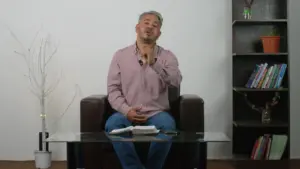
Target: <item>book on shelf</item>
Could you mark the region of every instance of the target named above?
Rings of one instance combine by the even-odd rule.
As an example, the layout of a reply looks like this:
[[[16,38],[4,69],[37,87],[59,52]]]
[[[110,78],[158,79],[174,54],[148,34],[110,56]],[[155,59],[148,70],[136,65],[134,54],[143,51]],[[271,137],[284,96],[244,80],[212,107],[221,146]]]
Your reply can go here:
[[[265,89],[272,88],[279,88],[281,87],[283,78],[284,78],[287,67],[287,64],[284,63],[278,64],[269,65],[268,63],[262,63],[260,64],[256,64],[256,65],[249,78],[248,81],[245,86],[247,88]]]
[[[279,160],[281,159],[286,147],[288,138],[287,135],[279,135],[273,134],[275,135],[266,134],[262,136],[261,136],[256,140],[252,150],[251,157],[252,160]]]

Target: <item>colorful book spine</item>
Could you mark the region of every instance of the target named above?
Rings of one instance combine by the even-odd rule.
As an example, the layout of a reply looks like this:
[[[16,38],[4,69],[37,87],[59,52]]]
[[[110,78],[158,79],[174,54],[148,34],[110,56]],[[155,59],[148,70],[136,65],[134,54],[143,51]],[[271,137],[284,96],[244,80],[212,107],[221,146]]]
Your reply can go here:
[[[282,64],[281,64],[279,65],[278,65],[276,70],[275,70],[273,78],[270,84],[269,88],[274,88],[277,77],[278,77],[279,71],[281,68]]]
[[[251,86],[254,80],[257,73],[258,72],[260,67],[258,66],[260,65],[256,65],[256,67],[253,71],[246,85],[244,86],[247,88],[251,88]]]
[[[268,64],[266,63],[265,63],[262,68],[260,72],[256,81],[255,80],[254,88],[257,88],[258,85],[260,80],[261,80],[262,77],[264,73],[267,68]]]
[[[262,76],[257,86],[257,88],[261,88],[264,81],[267,75],[266,75],[269,70],[270,69],[265,68]]]
[[[284,75],[285,74],[287,65],[286,64],[282,64],[281,69],[280,69],[278,77],[275,84],[275,88],[280,88],[280,86],[281,86]]]
[[[274,79],[274,78],[276,75],[277,70],[279,65],[275,64],[277,65],[274,65],[274,69],[273,69],[270,77],[266,85],[266,88],[270,88],[271,84]]]
[[[258,78],[260,73],[261,73],[263,66],[263,64],[261,64],[260,66],[259,64],[259,69],[256,74],[254,79],[250,87],[251,88],[253,88]]]
[[[282,86],[283,82],[283,81],[287,67],[287,64],[278,64],[270,65],[267,63],[263,63],[261,64],[256,64],[255,67],[250,75],[248,80],[246,84],[245,85],[246,88],[267,89],[268,88],[279,88]]]
[[[267,84],[268,83],[270,78],[271,78],[271,76],[273,69],[275,66],[271,66],[268,70],[266,77],[264,80],[263,85],[262,83],[262,88],[266,88]]]
[[[288,137],[285,135],[280,135],[272,134],[274,135],[266,134],[263,136],[259,136],[255,142],[251,153],[251,159],[254,160],[278,160],[282,159],[282,157],[286,148]]]

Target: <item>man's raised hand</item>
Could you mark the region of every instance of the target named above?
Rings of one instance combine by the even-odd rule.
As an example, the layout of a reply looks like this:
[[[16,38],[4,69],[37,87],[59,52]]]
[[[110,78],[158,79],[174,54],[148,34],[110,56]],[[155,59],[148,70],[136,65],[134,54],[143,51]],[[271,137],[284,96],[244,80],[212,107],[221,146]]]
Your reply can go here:
[[[154,47],[155,46],[151,46],[147,45],[148,46],[143,46],[141,49],[142,60],[144,64],[148,64],[151,65],[155,62]]]

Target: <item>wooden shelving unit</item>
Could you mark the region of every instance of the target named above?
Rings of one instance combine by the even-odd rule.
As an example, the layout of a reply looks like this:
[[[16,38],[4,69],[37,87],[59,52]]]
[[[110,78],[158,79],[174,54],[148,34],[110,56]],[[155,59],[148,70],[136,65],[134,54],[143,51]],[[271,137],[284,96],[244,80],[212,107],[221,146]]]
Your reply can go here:
[[[233,56],[284,56],[288,55],[288,53],[233,53]]]
[[[234,157],[251,160],[251,156],[256,140],[265,134],[274,134],[287,135],[288,139],[287,144],[281,159],[289,159],[289,142],[290,138],[289,129],[290,124],[289,119],[289,92],[288,61],[289,57],[288,50],[288,38],[287,29],[288,25],[287,12],[287,0],[254,0],[251,7],[252,11],[252,15],[251,19],[244,19],[243,12],[245,5],[245,0],[232,0],[232,33],[233,37],[232,52],[232,74],[233,79],[232,83],[233,101],[233,137],[232,139],[233,143],[232,150]],[[281,85],[279,88],[256,88],[247,87],[246,85],[257,64],[268,63],[268,66],[279,64],[288,64]],[[275,93],[280,93],[280,99],[277,105],[272,108],[272,122],[264,125],[261,121],[261,114],[250,107],[245,98],[245,93],[247,96],[247,100],[256,105],[263,106],[267,101],[271,101]],[[275,53],[264,53],[263,46],[260,37],[268,34],[276,26],[281,38],[279,52]],[[263,159],[263,161],[272,161],[268,160]]]
[[[287,23],[287,19],[278,19],[262,20],[254,20],[250,19],[252,20],[233,20],[232,25],[250,24],[253,24],[251,25],[256,24],[260,25],[263,24],[267,24],[282,23]]]
[[[237,92],[257,92],[262,91],[260,92],[269,91],[275,92],[278,91],[288,91],[288,88],[268,88],[260,89],[241,87],[234,87],[233,90]]]

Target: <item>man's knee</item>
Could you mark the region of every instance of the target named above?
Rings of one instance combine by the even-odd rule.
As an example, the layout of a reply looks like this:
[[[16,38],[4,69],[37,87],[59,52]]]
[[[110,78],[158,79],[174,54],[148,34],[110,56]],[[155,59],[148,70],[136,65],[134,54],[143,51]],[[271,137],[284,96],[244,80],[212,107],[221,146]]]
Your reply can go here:
[[[115,113],[109,117],[106,122],[105,127],[105,131],[108,132],[112,131],[112,130],[121,128],[126,127],[131,124],[128,124],[129,122],[125,116],[123,114],[119,113]]]
[[[176,124],[174,119],[169,113],[165,112],[162,112],[158,114],[153,117],[154,118],[152,123],[158,128],[164,130],[175,130],[176,128]]]
[[[171,116],[170,116],[164,120],[165,122],[163,125],[163,129],[166,130],[175,130],[176,128],[176,124],[174,118]]]

